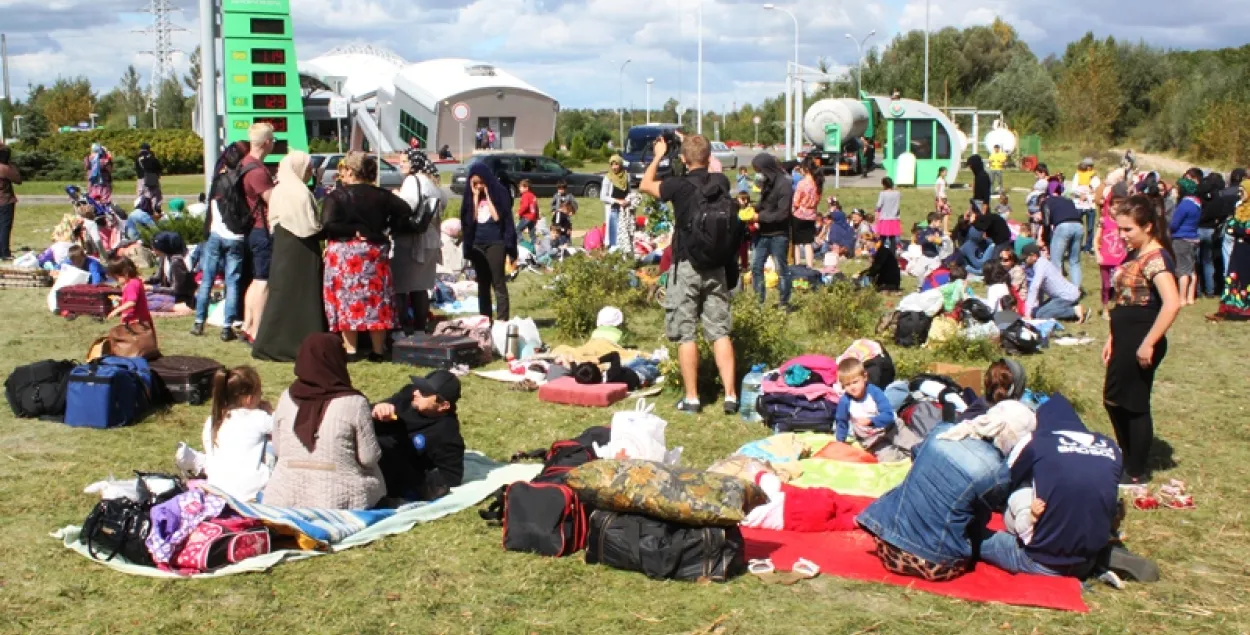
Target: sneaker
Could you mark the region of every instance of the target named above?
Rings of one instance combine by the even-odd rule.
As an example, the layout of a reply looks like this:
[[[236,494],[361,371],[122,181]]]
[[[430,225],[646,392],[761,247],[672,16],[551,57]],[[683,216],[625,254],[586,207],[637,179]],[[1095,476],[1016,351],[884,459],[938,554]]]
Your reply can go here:
[[[220,336],[221,342],[229,342],[237,339],[237,335],[233,329],[229,327],[223,327]]]
[[[700,414],[702,405],[697,401],[692,402],[684,398],[676,404],[676,411],[692,414]]]
[[[723,411],[725,415],[734,415],[738,413],[740,409],[739,401],[735,398],[731,399],[727,397],[723,403]]]
[[[190,335],[199,337],[203,335],[204,325],[203,323],[194,323],[190,331]]]

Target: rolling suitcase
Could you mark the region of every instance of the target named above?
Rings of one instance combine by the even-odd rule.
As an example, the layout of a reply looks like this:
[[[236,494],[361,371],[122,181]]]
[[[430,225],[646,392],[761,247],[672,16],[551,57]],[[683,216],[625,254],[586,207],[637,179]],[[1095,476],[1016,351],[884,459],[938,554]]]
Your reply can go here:
[[[120,297],[122,289],[109,285],[93,285],[87,284],[67,286],[57,290],[57,310],[67,316],[84,315],[103,320],[113,311],[116,305],[115,299]]]
[[[191,356],[163,356],[149,364],[153,374],[159,378],[168,391],[173,403],[186,403],[192,405],[199,405],[210,401],[212,396],[212,383],[215,373],[224,366],[213,359]]]
[[[482,350],[477,340],[465,337],[437,336],[421,334],[397,338],[392,344],[392,362],[438,369],[448,369],[461,364],[471,367],[476,367],[485,363]]]

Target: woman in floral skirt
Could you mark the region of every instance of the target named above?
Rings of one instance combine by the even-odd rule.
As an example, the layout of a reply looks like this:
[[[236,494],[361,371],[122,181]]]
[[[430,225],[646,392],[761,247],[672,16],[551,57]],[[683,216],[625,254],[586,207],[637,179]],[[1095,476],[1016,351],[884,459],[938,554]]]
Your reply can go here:
[[[356,354],[358,333],[368,333],[372,344],[369,362],[383,362],[387,334],[396,324],[396,314],[393,303],[393,288],[387,231],[394,217],[407,211],[407,204],[390,192],[374,186],[377,175],[377,161],[363,152],[354,152],[347,155],[338,165],[338,175],[342,185],[327,197],[322,212],[322,228],[327,241],[324,257],[323,294],[329,331],[341,333],[348,356]]]

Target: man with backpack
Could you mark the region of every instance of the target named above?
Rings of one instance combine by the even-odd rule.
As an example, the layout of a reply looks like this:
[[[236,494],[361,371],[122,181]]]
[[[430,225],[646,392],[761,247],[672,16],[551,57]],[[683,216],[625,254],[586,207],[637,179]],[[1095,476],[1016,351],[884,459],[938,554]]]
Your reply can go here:
[[[237,142],[227,147],[223,153],[220,172],[215,176],[209,195],[208,209],[204,217],[204,231],[206,238],[199,248],[199,268],[204,278],[197,291],[195,320],[190,333],[194,336],[201,336],[208,316],[213,279],[220,273],[224,276],[225,290],[224,323],[221,333],[222,342],[237,340],[234,326],[241,323],[240,288],[247,246],[246,238],[252,224],[242,182],[244,174],[241,165],[249,150],[246,142]],[[253,166],[252,171],[264,169]]]
[[[246,242],[252,265],[252,281],[244,296],[243,330],[246,342],[255,338],[260,325],[268,294],[267,284],[272,256],[272,239],[268,222],[268,201],[275,185],[262,160],[273,151],[274,143],[273,127],[266,123],[252,124],[249,130],[250,151],[241,164],[243,192],[252,218],[252,225],[246,234]]]
[[[139,153],[135,161],[135,167],[137,179],[137,195],[141,198],[147,198],[151,201],[152,209],[159,213],[163,197],[160,182],[162,174],[162,165],[151,150],[150,144],[144,142],[140,147]]]
[[[698,363],[697,322],[702,321],[704,338],[712,343],[715,359],[726,393],[723,410],[728,415],[738,413],[733,348],[730,336],[732,325],[731,289],[736,285],[738,276],[738,248],[741,243],[741,225],[726,176],[708,172],[711,150],[708,140],[700,135],[679,137],[682,161],[686,168],[686,175],[657,179],[658,164],[668,153],[668,142],[662,137],[655,141],[653,158],[642,178],[639,190],[669,204],[674,208],[675,228],[672,257],[665,302],[665,328],[668,339],[679,343],[678,356],[686,396],[676,405],[679,411],[695,414],[701,410],[697,388]]]

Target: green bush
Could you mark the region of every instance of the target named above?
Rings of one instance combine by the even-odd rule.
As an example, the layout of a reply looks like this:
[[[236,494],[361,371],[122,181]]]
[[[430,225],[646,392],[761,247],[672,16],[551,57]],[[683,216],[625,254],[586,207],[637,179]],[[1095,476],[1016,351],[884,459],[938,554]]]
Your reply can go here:
[[[203,160],[203,143],[200,137],[190,130],[174,129],[152,130],[131,130],[127,129],[107,130],[101,129],[96,131],[54,134],[39,140],[38,150],[59,154],[68,160],[80,163],[88,153],[93,142],[99,142],[109,149],[114,156],[115,178],[121,179],[122,170],[137,156],[140,145],[145,142],[151,144],[152,150],[162,163],[165,174],[192,174],[202,172]],[[135,178],[131,169],[130,178]]]
[[[735,384],[739,383],[754,364],[764,364],[770,367],[775,367],[800,354],[801,350],[789,330],[789,315],[779,308],[759,304],[751,294],[742,293],[735,297],[733,304],[733,327],[731,333],[735,356]],[[707,397],[710,404],[720,392],[722,387],[711,344],[700,337],[698,341],[699,359],[698,392],[703,397]],[[669,360],[663,364],[661,370],[669,386],[678,389],[682,388],[682,378],[677,365],[678,353],[676,344],[669,344]]]
[[[571,169],[577,169],[582,167],[586,164],[584,160],[577,159],[568,153],[558,153],[558,161],[565,167]]]
[[[63,181],[67,184],[82,182],[84,175],[81,162],[71,160],[57,153],[41,150],[27,150],[20,147],[13,152],[12,163],[21,173],[24,180],[33,181]]]
[[[873,289],[861,289],[846,281],[838,281],[813,292],[801,295],[798,302],[810,332],[817,334],[838,333],[854,337],[874,337],[874,329],[882,313],[883,300],[881,295]]]
[[[153,236],[163,231],[171,231],[180,235],[188,246],[199,244],[205,240],[204,220],[187,214],[177,216],[167,215],[160,220],[155,227],[143,226],[139,228],[140,237],[144,244],[151,245]]]
[[[1003,357],[1003,352],[998,343],[990,339],[970,339],[960,333],[945,341],[929,346],[937,360],[953,363],[988,363]]]
[[[615,306],[622,309],[641,306],[645,303],[645,293],[639,286],[633,270],[634,264],[632,260],[620,254],[597,254],[565,259],[556,265],[552,281],[553,304],[555,308],[557,329],[564,336],[571,339],[581,339],[586,337],[594,330],[598,313],[604,306]]]
[[[572,159],[578,161],[585,161],[591,156],[584,137],[580,133],[573,136],[570,147],[569,155]]]
[[[542,151],[543,156],[554,159],[558,158],[559,154],[558,147],[554,139],[551,141],[547,142]]]
[[[317,138],[309,139],[309,148],[308,152],[311,154],[326,154],[337,153],[339,150],[339,142],[331,139]]]

